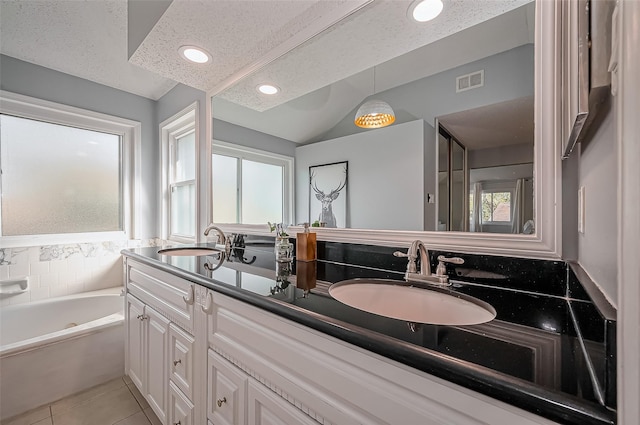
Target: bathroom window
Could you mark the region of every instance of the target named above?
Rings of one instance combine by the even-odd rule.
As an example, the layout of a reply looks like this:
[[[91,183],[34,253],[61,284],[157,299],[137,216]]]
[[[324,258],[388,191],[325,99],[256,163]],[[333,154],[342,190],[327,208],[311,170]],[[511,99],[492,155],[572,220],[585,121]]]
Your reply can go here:
[[[164,228],[163,238],[176,241],[191,242],[196,241],[197,217],[197,178],[196,154],[198,146],[197,115],[198,106],[196,102],[161,124],[162,153],[163,161],[163,198],[164,202],[163,215]]]
[[[511,203],[512,193],[509,191],[483,191],[481,196],[482,208],[482,223],[503,224],[511,224]]]
[[[292,180],[293,158],[248,148],[245,148],[216,141],[213,145],[212,166],[212,175],[213,223],[251,224],[261,225],[271,222],[280,222],[289,223],[292,218]]]
[[[132,186],[132,149],[136,142],[136,129],[138,123],[6,92],[1,92],[2,108],[0,118],[1,181],[0,229],[3,241],[2,246],[25,246],[35,244],[111,240],[133,237],[133,206],[129,200],[136,189]]]

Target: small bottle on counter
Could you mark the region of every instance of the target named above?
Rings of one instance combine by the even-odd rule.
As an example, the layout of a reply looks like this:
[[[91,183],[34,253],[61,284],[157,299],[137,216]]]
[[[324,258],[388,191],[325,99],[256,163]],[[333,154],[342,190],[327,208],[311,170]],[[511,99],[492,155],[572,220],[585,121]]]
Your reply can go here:
[[[317,256],[317,252],[316,233],[309,231],[309,223],[304,223],[304,233],[296,233],[296,261],[312,261],[316,260]]]

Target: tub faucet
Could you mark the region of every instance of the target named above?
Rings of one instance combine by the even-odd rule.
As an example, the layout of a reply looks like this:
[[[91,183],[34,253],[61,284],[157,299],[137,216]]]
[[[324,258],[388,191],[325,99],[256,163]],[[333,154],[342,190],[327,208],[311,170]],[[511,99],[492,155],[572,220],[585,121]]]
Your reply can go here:
[[[441,286],[450,286],[451,284],[446,273],[446,267],[444,263],[448,262],[457,264],[461,264],[465,261],[459,258],[447,258],[443,256],[438,256],[439,264],[435,274],[431,274],[429,252],[423,242],[419,240],[414,240],[410,246],[406,254],[399,251],[394,252],[394,256],[399,257],[404,257],[408,258],[407,270],[404,277],[407,282],[424,282]],[[420,270],[418,273],[416,262],[419,256],[420,260]]]
[[[208,236],[211,230],[215,230],[217,233],[217,244],[226,245],[226,237],[223,231],[218,227],[213,224],[211,224],[205,228],[204,233],[205,236]]]

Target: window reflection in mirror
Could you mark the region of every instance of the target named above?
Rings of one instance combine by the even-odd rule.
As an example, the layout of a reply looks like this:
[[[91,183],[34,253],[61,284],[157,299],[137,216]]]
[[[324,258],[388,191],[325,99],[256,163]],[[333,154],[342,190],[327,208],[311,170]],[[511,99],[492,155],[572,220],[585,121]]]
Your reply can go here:
[[[491,2],[500,11],[490,18],[410,51],[400,51],[394,59],[374,62],[371,67],[348,67],[346,58],[334,57],[322,50],[324,41],[335,43],[365,31],[360,25],[380,7],[375,2],[212,98],[213,138],[240,145],[263,146],[267,150],[295,157],[295,213],[286,222],[301,223],[309,220],[309,165],[349,161],[349,222],[355,228],[390,230],[438,230],[513,233],[523,233],[526,223],[534,220],[533,202],[534,2],[524,0],[520,2]],[[353,124],[354,113],[362,103],[373,98],[386,101],[395,111],[396,123],[383,129],[361,130]],[[309,69],[304,67],[311,51],[321,57],[312,64],[318,73],[344,68],[343,78],[330,84],[305,85]],[[489,209],[493,215],[483,220],[482,207],[493,189],[487,189],[497,182],[508,184],[509,204],[492,197]],[[281,88],[282,100],[250,99],[260,95],[254,89],[267,79]],[[438,123],[457,141],[443,158],[444,143],[439,135]],[[288,98],[287,90],[302,86],[315,88]],[[407,27],[406,15],[398,13],[398,17]],[[505,217],[507,207],[509,220],[495,218]],[[408,127],[420,122],[419,129]],[[443,25],[436,19],[430,25]],[[408,211],[416,217],[403,216]],[[224,128],[224,137],[217,132]]]
[[[217,223],[249,224],[284,223],[289,222],[290,195],[292,191],[289,176],[291,172],[291,159],[283,158],[268,152],[236,146],[232,147],[219,142],[214,142],[212,148],[212,179],[213,221]]]

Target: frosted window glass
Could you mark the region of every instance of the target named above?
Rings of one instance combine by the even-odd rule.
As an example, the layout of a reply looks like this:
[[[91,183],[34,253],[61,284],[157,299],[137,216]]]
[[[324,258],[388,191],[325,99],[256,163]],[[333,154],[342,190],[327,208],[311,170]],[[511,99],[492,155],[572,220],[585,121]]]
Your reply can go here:
[[[123,231],[121,164],[121,140],[120,136],[5,115],[0,115],[0,136],[2,179],[2,235],[6,236],[114,231]]]
[[[192,132],[184,136],[176,139],[176,150],[175,173],[175,181],[177,182],[195,179],[195,132]]]
[[[269,222],[283,222],[283,167],[274,165],[247,160],[242,160],[242,224],[263,224]]]
[[[195,236],[195,184],[187,184],[189,185],[174,186],[171,190],[171,234],[185,236]]]
[[[238,189],[239,189],[237,173],[238,161],[236,158],[214,154],[212,163],[213,181],[213,221],[217,223],[238,223]]]

